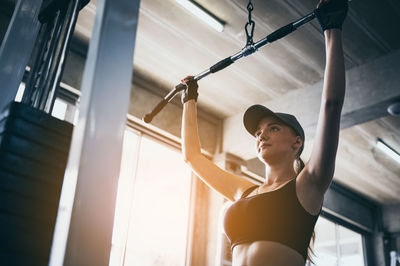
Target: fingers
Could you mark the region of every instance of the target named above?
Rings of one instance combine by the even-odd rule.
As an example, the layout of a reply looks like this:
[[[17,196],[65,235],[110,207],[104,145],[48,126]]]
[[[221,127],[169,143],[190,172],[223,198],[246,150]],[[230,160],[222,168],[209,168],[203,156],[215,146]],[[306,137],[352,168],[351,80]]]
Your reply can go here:
[[[187,76],[181,80],[182,83],[186,83],[195,76],[189,75]]]
[[[348,9],[348,4],[347,0],[321,0],[318,5],[317,9],[314,12],[320,25],[323,32],[328,29],[332,29],[336,28],[338,29],[342,29],[342,25],[346,17]]]
[[[319,8],[323,5],[327,4],[329,1],[330,0],[320,0],[317,6],[317,8]]]
[[[183,104],[192,99],[193,99],[196,101],[197,101],[198,95],[198,87],[197,80],[192,79],[195,77],[191,76],[186,76],[185,78],[181,80],[182,84],[184,84],[186,85],[186,89],[184,89],[182,95],[181,100]]]

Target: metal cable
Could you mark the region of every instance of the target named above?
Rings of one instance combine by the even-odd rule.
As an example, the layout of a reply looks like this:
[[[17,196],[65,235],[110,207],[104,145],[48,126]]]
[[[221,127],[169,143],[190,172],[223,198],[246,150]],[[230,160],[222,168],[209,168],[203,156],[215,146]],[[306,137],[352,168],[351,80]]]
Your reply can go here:
[[[248,14],[248,20],[246,24],[245,25],[245,30],[247,39],[246,46],[252,45],[254,44],[253,37],[255,25],[255,23],[252,19],[252,14],[251,14],[254,8],[253,4],[252,4],[251,0],[249,0],[249,2],[247,6]],[[250,28],[250,34],[249,31],[249,26]]]

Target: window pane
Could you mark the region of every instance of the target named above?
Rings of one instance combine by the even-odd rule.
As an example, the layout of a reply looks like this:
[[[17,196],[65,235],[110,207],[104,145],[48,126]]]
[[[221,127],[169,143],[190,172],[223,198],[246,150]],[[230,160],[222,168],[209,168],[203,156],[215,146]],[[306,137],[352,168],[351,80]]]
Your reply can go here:
[[[167,146],[143,137],[141,143],[140,154],[133,195],[133,206],[130,219],[128,239],[126,248],[125,261],[125,265],[183,265],[185,260],[186,248],[186,240],[189,211],[190,177],[190,171],[183,161],[181,154]]]
[[[54,103],[54,106],[52,112],[52,116],[57,118],[61,120],[64,120],[67,108],[67,103],[64,101],[58,98],[57,98]]]
[[[322,217],[319,217],[315,227],[315,231],[316,237],[314,246],[314,250],[315,256],[312,258],[316,265],[321,266],[337,266],[337,253],[335,231],[335,224],[326,219]]]
[[[320,216],[315,228],[316,238],[314,249],[315,256],[313,258],[315,265],[322,266],[364,266],[364,260],[362,240],[362,235],[330,221]]]
[[[23,82],[21,82],[18,89],[15,99],[16,102],[21,102],[24,92],[25,88],[25,83]]]
[[[340,260],[340,266],[359,266],[364,265],[363,251],[362,244],[362,239],[361,235],[346,228],[341,226],[338,227],[339,234]]]

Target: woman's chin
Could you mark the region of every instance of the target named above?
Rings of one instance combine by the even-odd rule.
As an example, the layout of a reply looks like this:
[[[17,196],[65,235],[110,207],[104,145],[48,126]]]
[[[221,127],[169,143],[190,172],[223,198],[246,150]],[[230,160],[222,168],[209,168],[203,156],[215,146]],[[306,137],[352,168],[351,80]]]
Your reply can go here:
[[[267,163],[270,158],[269,154],[268,153],[264,151],[265,152],[262,152],[258,153],[257,158],[258,156],[259,160],[265,163]]]

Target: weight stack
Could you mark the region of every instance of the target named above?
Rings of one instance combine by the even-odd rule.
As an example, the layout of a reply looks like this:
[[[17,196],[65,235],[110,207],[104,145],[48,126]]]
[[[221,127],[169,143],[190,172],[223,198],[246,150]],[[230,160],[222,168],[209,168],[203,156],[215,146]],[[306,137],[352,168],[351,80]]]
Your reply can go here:
[[[9,266],[20,265],[47,266],[48,262],[57,212],[62,183],[68,155],[72,133],[73,125],[53,117],[46,113],[22,103],[12,102],[3,112],[0,116],[0,244],[0,264]]]

